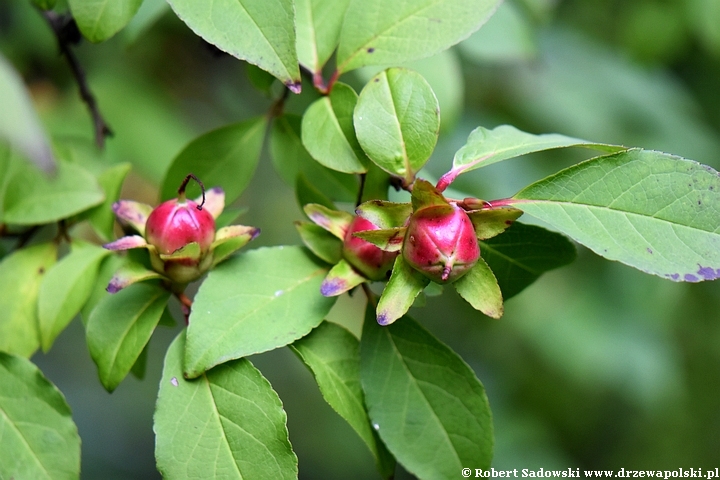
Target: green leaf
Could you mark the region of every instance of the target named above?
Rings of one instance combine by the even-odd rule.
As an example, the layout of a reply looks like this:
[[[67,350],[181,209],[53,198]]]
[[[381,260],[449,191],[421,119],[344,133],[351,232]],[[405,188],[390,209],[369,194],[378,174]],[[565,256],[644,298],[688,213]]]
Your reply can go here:
[[[296,227],[303,242],[313,253],[321,259],[330,264],[335,264],[340,261],[342,245],[342,241],[320,226],[307,222],[297,222]]]
[[[222,187],[225,193],[225,203],[229,204],[236,200],[248,185],[258,164],[267,122],[266,117],[259,117],[213,130],[200,136],[187,145],[173,161],[162,184],[161,197],[165,200],[177,197],[178,188],[188,173],[193,173],[202,181],[207,188]],[[199,187],[190,182],[187,189],[188,199],[201,194]]]
[[[271,73],[296,93],[300,93],[300,75],[295,45],[294,11],[292,0],[222,0],[211,2],[198,2],[194,0],[168,0],[171,6],[178,17],[183,21],[200,37],[224,51],[240,59],[245,60]]]
[[[459,295],[467,301],[477,310],[492,318],[500,318],[503,314],[503,299],[500,287],[492,271],[483,259],[479,258],[477,264],[462,277],[453,283]]]
[[[388,325],[394,322],[405,314],[413,304],[414,300],[431,281],[407,264],[402,255],[399,255],[394,264],[391,276],[383,291],[377,306],[377,322],[381,325]]]
[[[664,153],[634,149],[589,160],[557,173],[522,190],[512,199],[515,206],[540,219],[606,258],[619,261],[643,271],[677,281],[695,282],[720,278],[720,174],[710,167]]]
[[[584,147],[609,152],[625,151],[625,147],[594,143],[558,134],[550,134],[534,135],[521,131],[510,125],[501,125],[491,130],[481,127],[476,128],[469,136],[465,145],[454,156],[452,170],[443,176],[438,183],[438,190],[442,191],[460,174],[519,156],[531,153],[560,148],[575,147]]]
[[[456,478],[463,467],[490,469],[493,450],[493,431],[491,414],[484,388],[471,369],[458,355],[408,316],[391,325],[383,328],[372,321],[372,311],[367,312],[362,335],[360,375],[370,418],[380,437],[391,452],[408,471],[420,478]]]
[[[211,246],[213,254],[213,267],[220,263],[255,238],[260,234],[260,230],[255,227],[240,225],[231,225],[219,229],[216,233],[215,240]]]
[[[74,215],[100,204],[105,200],[105,196],[94,176],[78,165],[61,162],[58,166],[56,174],[52,179],[47,177],[31,165],[25,164],[20,166],[9,182],[6,192],[4,222],[21,225],[35,225],[54,222]]]
[[[326,167],[317,162],[308,152],[302,142],[301,125],[302,119],[299,115],[286,114],[274,120],[270,135],[270,152],[275,169],[287,184],[294,187],[301,177],[312,180],[312,185],[322,194],[336,201],[353,202],[357,199],[358,183],[355,177]]]
[[[140,380],[144,379],[147,367],[147,362],[149,347],[149,342],[143,349],[140,355],[133,365],[130,373],[135,377]]]
[[[356,271],[345,259],[342,259],[331,268],[321,285],[321,295],[328,297],[332,297],[340,295],[367,281],[367,278]]]
[[[36,7],[42,10],[50,10],[54,8],[56,3],[56,0],[31,0],[32,4]]]
[[[290,346],[311,371],[326,402],[342,417],[346,420],[366,444],[375,458],[379,471],[384,478],[389,478],[394,472],[395,462],[372,428],[367,414],[360,379],[360,347],[358,339],[342,326],[324,321],[308,335]]]
[[[346,173],[363,173],[367,171],[365,155],[357,140],[353,124],[353,114],[358,98],[354,90],[349,86],[339,82],[334,85],[330,95],[322,97],[311,104],[306,110],[302,120],[302,143],[313,158],[323,165],[331,169]]]
[[[70,480],[80,478],[80,437],[71,416],[71,411],[62,394],[29,360],[0,352],[0,383],[2,390],[0,397],[0,445],[2,445],[2,460],[0,464],[0,478],[7,479]]]
[[[115,294],[104,297],[92,312],[86,326],[87,343],[91,356],[98,367],[98,371],[101,383],[111,393],[128,374],[144,349],[161,317],[169,298],[170,293],[158,285],[144,282],[132,285]]]
[[[335,208],[334,202],[322,192],[303,174],[298,174],[295,189],[295,193],[298,204],[303,207],[309,204],[318,204],[330,209]]]
[[[348,8],[340,37],[337,58],[338,72],[345,72],[367,65],[382,65],[397,64],[431,56],[463,40],[476,30],[492,15],[500,1],[496,0],[419,0],[411,2],[400,0],[352,0]]]
[[[158,469],[164,478],[205,478],[209,475],[229,479],[297,479],[297,459],[289,442],[286,424],[287,417],[280,400],[270,384],[250,362],[244,359],[228,362],[213,369],[190,382],[183,377],[183,352],[185,348],[185,332],[181,333],[167,350],[154,418],[156,441],[155,453]]]
[[[6,190],[15,171],[19,165],[19,160],[11,155],[10,146],[0,141],[0,223],[4,222],[3,218],[5,209],[4,204]]]
[[[80,311],[90,295],[101,262],[110,252],[100,247],[82,242],[74,241],[71,247],[71,253],[63,258],[48,271],[40,286],[38,298],[38,307],[39,329],[42,350],[46,352],[50,349],[55,339]]]
[[[86,214],[89,221],[95,231],[102,240],[106,242],[111,240],[114,236],[115,215],[112,208],[113,203],[119,199],[120,192],[125,178],[129,172],[131,167],[130,163],[122,163],[109,168],[100,174],[98,178],[98,183],[103,190],[105,195],[105,200],[102,204],[87,211]]]
[[[461,52],[469,58],[481,64],[491,62],[515,62],[531,60],[537,53],[533,32],[530,23],[521,10],[515,3],[506,1],[499,6],[496,12],[483,28],[473,34],[459,45]]]
[[[0,56],[0,89],[3,99],[3,106],[0,110],[0,140],[5,140],[13,147],[21,152],[30,160],[40,168],[47,172],[53,172],[55,168],[55,160],[49,142],[34,108],[29,94],[20,76],[1,54]]]
[[[320,285],[328,269],[316,262],[303,247],[281,247],[263,248],[247,252],[229,259],[211,271],[201,286],[195,298],[190,319],[185,357],[185,371],[188,378],[195,378],[212,367],[230,360],[274,349],[288,344],[308,333],[321,322],[336,300],[320,295]]]
[[[143,0],[67,0],[77,25],[84,37],[94,43],[101,42],[110,38],[128,24],[140,7]]]
[[[277,79],[271,74],[248,62],[245,69],[247,78],[254,87],[269,98],[272,96],[272,86]]]
[[[295,22],[297,33],[297,53],[300,64],[313,73],[322,73],[322,68],[335,50],[337,46],[346,10],[350,0],[295,0]]]
[[[536,280],[545,272],[568,264],[576,259],[576,250],[574,244],[563,235],[545,229],[537,226],[516,222],[501,235],[480,242],[481,253],[483,258],[491,269],[497,280],[505,300],[519,293]]]
[[[418,179],[414,182],[411,194],[411,201],[414,212],[422,208],[433,206],[439,206],[451,208],[451,206],[445,197],[434,187],[427,181],[423,179]]]
[[[387,172],[404,178],[407,185],[411,183],[415,175],[426,163],[433,151],[439,134],[440,120],[438,101],[432,89],[425,79],[419,73],[403,68],[390,68],[375,76],[362,90],[358,99],[353,118],[358,140],[364,151],[373,162]]]
[[[17,250],[5,257],[0,264],[0,313],[0,350],[9,353],[29,357],[36,351],[40,343],[37,309],[38,293],[46,272],[55,264],[57,256],[57,246],[53,243],[44,243]]]

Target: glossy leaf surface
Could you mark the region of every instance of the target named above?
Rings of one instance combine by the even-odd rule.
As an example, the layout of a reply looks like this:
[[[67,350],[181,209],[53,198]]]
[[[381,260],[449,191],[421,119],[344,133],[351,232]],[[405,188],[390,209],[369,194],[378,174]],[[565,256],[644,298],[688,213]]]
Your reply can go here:
[[[80,478],[80,437],[71,416],[71,411],[62,394],[29,360],[0,352],[0,383],[2,390],[0,397],[0,445],[2,445],[2,461],[0,461],[0,478],[6,479],[70,480]]]
[[[297,459],[289,442],[286,424],[286,414],[277,395],[269,383],[249,361],[243,359],[225,363],[191,381],[183,378],[183,355],[186,334],[182,331],[169,348],[166,355],[154,419],[156,442],[155,452],[158,468],[164,478],[190,479],[211,477],[229,479],[297,479]]]
[[[214,366],[227,361],[266,351],[289,344],[308,333],[321,322],[334,303],[334,299],[325,298],[320,293],[320,285],[328,270],[326,266],[319,263],[302,247],[262,248],[244,253],[229,259],[211,271],[201,286],[195,298],[189,324],[185,360],[185,372],[189,378],[194,378]]]
[[[472,370],[458,355],[409,317],[404,317],[385,328],[372,321],[373,313],[369,309],[364,326],[361,343],[361,379],[370,418],[375,429],[390,451],[407,470],[420,478],[455,478],[464,466],[471,464],[477,468],[489,469],[493,451],[493,429],[490,409],[484,389]]]
[[[289,0],[224,0],[209,2],[198,2],[194,0],[169,0],[170,4],[177,16],[182,20],[200,37],[224,51],[240,59],[245,60],[271,73],[281,81],[299,92],[300,75],[296,53],[293,2]]]
[[[514,197],[517,207],[540,219],[606,258],[619,261],[643,271],[677,281],[695,282],[720,278],[720,174],[709,167],[664,153],[634,149],[589,160],[569,168],[527,187]]]

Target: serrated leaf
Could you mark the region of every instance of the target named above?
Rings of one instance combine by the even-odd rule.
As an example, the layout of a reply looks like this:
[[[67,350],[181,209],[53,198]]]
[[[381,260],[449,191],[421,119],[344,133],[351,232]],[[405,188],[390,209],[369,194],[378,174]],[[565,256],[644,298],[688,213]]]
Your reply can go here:
[[[368,309],[362,335],[360,373],[369,415],[375,429],[389,450],[408,471],[420,478],[456,478],[464,466],[472,465],[476,468],[489,469],[493,453],[493,431],[491,414],[484,388],[470,367],[455,353],[407,315],[391,326],[383,327],[372,321],[372,310]]]
[[[117,201],[125,178],[129,172],[131,167],[130,163],[122,163],[109,168],[100,174],[97,180],[105,195],[105,201],[100,205],[91,209],[86,212],[87,218],[95,231],[102,240],[106,242],[113,238],[115,216],[112,207],[113,203]]]
[[[2,445],[2,460],[0,464],[0,478],[6,479],[70,480],[80,478],[80,438],[69,407],[60,391],[44,377],[41,371],[27,359],[0,352],[0,383],[2,390],[0,397],[0,445]]]
[[[384,478],[389,478],[394,471],[395,464],[394,460],[371,427],[367,413],[360,381],[360,363],[359,342],[357,338],[341,326],[325,321],[305,337],[290,346],[311,371],[326,402],[342,417],[346,420],[366,444],[374,456],[379,471]]]
[[[491,269],[497,280],[505,300],[519,293],[536,280],[545,272],[571,263],[576,257],[576,248],[565,236],[537,226],[516,222],[502,234],[488,240],[480,242],[481,255]]]
[[[185,371],[188,378],[194,378],[216,365],[227,361],[270,350],[290,343],[306,334],[321,322],[336,300],[320,295],[320,285],[328,269],[314,260],[303,247],[280,247],[255,249],[233,257],[211,271],[201,286],[195,298],[190,318],[185,356]]]
[[[143,0],[68,0],[68,4],[79,29],[85,38],[95,43],[106,40],[114,35],[129,23],[139,8]]]
[[[289,186],[296,186],[301,177],[312,180],[311,184],[325,196],[337,201],[352,202],[356,200],[358,188],[357,179],[353,176],[333,170],[322,165],[312,158],[303,144],[301,131],[302,117],[291,114],[285,114],[274,120],[270,135],[270,152],[275,169],[278,173]]]
[[[367,171],[366,158],[357,140],[353,122],[353,114],[358,98],[354,90],[348,85],[339,82],[334,85],[330,95],[319,98],[308,107],[303,116],[301,128],[302,134],[302,143],[313,158],[326,167],[343,173],[363,173]]]
[[[500,1],[496,0],[419,0],[410,2],[402,0],[352,0],[348,8],[340,37],[337,58],[338,72],[345,72],[367,65],[386,65],[403,63],[433,55],[463,40],[476,30],[492,15]]]
[[[391,276],[385,287],[377,305],[377,322],[381,325],[388,325],[394,322],[405,314],[413,304],[414,300],[431,281],[407,264],[402,255],[398,255],[394,264]]]
[[[194,0],[168,0],[171,6],[178,17],[183,21],[200,37],[224,51],[240,59],[256,65],[272,74],[298,94],[300,90],[300,75],[295,45],[294,11],[292,0],[223,0],[211,2],[198,2]]]
[[[335,264],[340,261],[342,245],[342,241],[320,226],[307,222],[297,222],[296,227],[303,242],[313,253],[321,259],[330,264]]]
[[[165,360],[154,418],[156,441],[155,453],[158,469],[164,478],[206,478],[210,472],[225,479],[297,479],[297,459],[289,442],[286,424],[287,417],[280,400],[270,384],[248,360],[242,359],[219,365],[192,382],[183,378],[183,352],[185,348],[185,332],[181,332],[168,349]]]
[[[437,99],[432,89],[425,79],[419,73],[403,68],[390,68],[375,76],[361,91],[353,117],[357,138],[364,151],[373,162],[388,173],[402,177],[407,185],[411,183],[415,175],[424,165],[432,153],[438,138],[440,123],[440,114]]]
[[[483,127],[479,127],[472,131],[465,145],[457,151],[454,157],[452,170],[441,178],[437,186],[438,190],[443,191],[458,175],[505,160],[531,153],[560,148],[575,147],[584,147],[609,152],[625,151],[626,147],[595,143],[557,134],[548,134],[534,135],[521,131],[511,125],[501,125],[491,130]]]
[[[34,109],[30,96],[20,76],[7,61],[4,56],[0,55],[0,89],[3,99],[3,105],[0,109],[0,140],[4,140],[21,152],[37,166],[47,172],[52,172],[56,169],[55,160],[47,136]]]
[[[600,255],[612,260],[617,260],[643,271],[677,281],[695,282],[720,278],[720,174],[711,168],[682,158],[658,152],[634,149],[589,160],[559,172],[524,189],[513,198],[515,206],[544,221]]]
[[[37,302],[39,289],[47,271],[55,264],[57,257],[57,246],[53,243],[45,243],[17,250],[3,258],[0,267],[0,303],[0,351],[27,357],[31,356],[39,346],[40,341],[37,311]]]
[[[40,286],[38,298],[38,308],[39,330],[42,350],[46,352],[50,349],[55,339],[65,328],[74,317],[78,314],[90,295],[101,260],[111,252],[100,247],[76,241],[72,245],[71,253],[64,257],[47,272]]]
[[[299,63],[313,73],[321,73],[323,67],[337,47],[338,41],[346,10],[350,0],[295,0],[295,22],[297,34],[297,52]]]
[[[472,268],[462,277],[453,283],[460,296],[473,306],[477,310],[492,318],[500,318],[503,314],[503,299],[501,291],[497,281],[492,271],[483,259],[479,258],[477,264]]]
[[[102,203],[106,197],[93,175],[78,165],[60,162],[55,175],[50,179],[31,165],[25,164],[19,166],[6,188],[4,222],[21,225],[35,225],[54,222],[72,216]]]
[[[330,297],[338,296],[367,281],[365,277],[356,271],[345,259],[342,259],[331,268],[321,285],[320,291],[323,296]]]
[[[172,162],[162,184],[161,197],[165,200],[177,197],[178,188],[188,173],[194,173],[208,188],[220,186],[225,191],[225,204],[230,204],[239,197],[251,180],[259,160],[267,121],[266,117],[258,117],[211,131],[200,136],[188,144]],[[193,198],[201,194],[199,187],[190,182],[187,189],[187,197]]]
[[[515,208],[491,208],[487,209],[474,210],[467,212],[468,216],[473,224],[478,240],[485,240],[493,237],[503,232],[513,224],[517,218],[521,216],[523,212]]]
[[[157,284],[145,283],[137,283],[126,288],[115,294],[104,297],[92,312],[86,326],[86,333],[88,348],[92,357],[98,368],[98,373],[102,384],[111,393],[128,374],[144,349],[161,317],[169,298],[169,292]]]

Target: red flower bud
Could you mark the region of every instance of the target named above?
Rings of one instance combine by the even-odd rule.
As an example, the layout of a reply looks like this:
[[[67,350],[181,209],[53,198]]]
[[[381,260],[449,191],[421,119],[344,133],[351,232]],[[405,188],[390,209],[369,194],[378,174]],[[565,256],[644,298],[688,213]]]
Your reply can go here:
[[[402,249],[405,260],[413,267],[435,282],[442,283],[452,282],[461,277],[475,265],[480,255],[480,250],[473,225],[466,212],[455,204],[433,205],[419,209],[410,218]]]
[[[215,221],[213,217],[207,210],[198,208],[198,204],[191,200],[181,201],[174,199],[163,203],[153,210],[149,216],[145,227],[146,231],[146,241],[155,246],[160,254],[170,254],[190,243],[195,242],[199,244],[202,253],[208,252],[215,238]]]
[[[398,252],[386,252],[366,240],[356,237],[353,234],[360,231],[377,230],[380,228],[362,217],[356,216],[350,224],[345,235],[343,245],[343,257],[355,268],[366,277],[371,280],[386,280],[388,271],[392,269],[393,264]]]

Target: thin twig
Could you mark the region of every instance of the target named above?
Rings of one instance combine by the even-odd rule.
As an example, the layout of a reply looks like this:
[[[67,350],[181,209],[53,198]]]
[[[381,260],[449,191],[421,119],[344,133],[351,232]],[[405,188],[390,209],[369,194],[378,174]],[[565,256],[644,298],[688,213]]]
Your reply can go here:
[[[76,36],[72,34],[72,30],[78,28],[74,24],[74,19],[67,15],[61,15],[53,11],[43,11],[42,14],[49,24],[56,36],[61,53],[64,55],[70,67],[74,77],[78,85],[81,98],[86,104],[91,114],[93,122],[95,135],[95,142],[99,149],[104,148],[105,137],[113,135],[112,131],[104,119],[100,111],[95,98],[87,82],[85,71],[80,64],[71,47],[71,43],[76,42]]]

